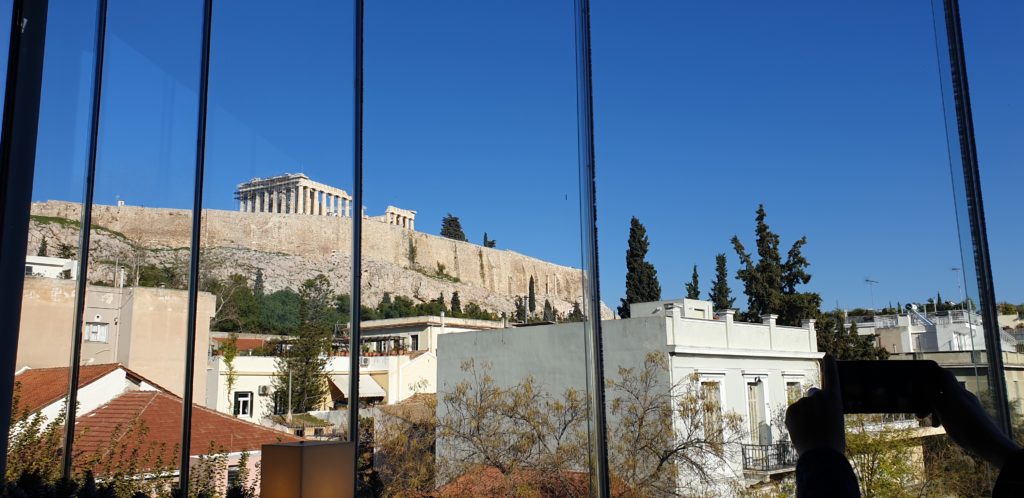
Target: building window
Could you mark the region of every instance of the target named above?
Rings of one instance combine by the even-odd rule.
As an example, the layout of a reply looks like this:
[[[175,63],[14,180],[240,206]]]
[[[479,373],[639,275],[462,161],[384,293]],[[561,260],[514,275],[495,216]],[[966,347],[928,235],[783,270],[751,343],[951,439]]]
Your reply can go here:
[[[802,397],[802,384],[798,381],[788,381],[786,384],[787,400],[788,404],[792,404],[798,400]]]
[[[26,265],[25,268],[25,276],[32,276],[33,274],[34,269],[33,268],[31,265]]]
[[[720,443],[724,440],[722,417],[722,403],[721,382],[717,381],[702,381],[701,386],[704,397],[704,429],[705,437],[709,442]]]
[[[748,419],[751,444],[755,444],[759,445],[770,444],[770,430],[767,421],[765,410],[765,391],[764,382],[759,378],[752,381],[748,380],[747,385]]]
[[[227,487],[230,488],[237,486],[241,486],[245,484],[239,481],[239,475],[240,473],[238,465],[232,465],[228,467],[227,476]]]
[[[411,350],[414,351],[419,351],[419,335],[412,335],[411,338]]]
[[[253,392],[236,392],[234,395],[234,407],[233,411],[235,416],[241,416],[252,417],[253,413]]]
[[[106,343],[108,340],[108,332],[109,324],[105,323],[91,322],[87,322],[85,330],[85,342],[95,342]]]

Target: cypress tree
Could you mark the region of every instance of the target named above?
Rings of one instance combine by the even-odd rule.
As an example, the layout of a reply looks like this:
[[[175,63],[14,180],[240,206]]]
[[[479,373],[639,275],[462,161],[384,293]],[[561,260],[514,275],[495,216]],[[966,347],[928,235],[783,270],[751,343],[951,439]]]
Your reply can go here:
[[[459,218],[448,213],[442,220],[440,235],[447,238],[462,241],[468,241],[461,225]]]
[[[495,248],[496,246],[496,241],[492,239],[489,239],[487,232],[484,232],[483,241],[483,247],[490,248]]]
[[[686,290],[688,299],[698,299],[700,298],[698,270],[696,265],[694,265],[692,274],[690,282],[685,285]]]
[[[37,252],[37,256],[45,257],[49,255],[47,253],[48,249],[48,245],[46,237],[43,237]]]
[[[258,298],[262,298],[264,294],[264,278],[262,270],[258,268],[254,279],[253,292],[254,296]]]
[[[532,275],[529,280],[528,289],[528,308],[530,313],[533,314],[536,310],[536,302],[535,285],[535,281]]]
[[[581,309],[580,304],[577,300],[573,305],[572,310],[567,314],[566,320],[570,322],[578,322],[585,321],[586,318]]]
[[[783,263],[779,249],[780,237],[773,232],[765,221],[766,214],[763,204],[757,209],[756,224],[756,239],[758,260],[755,264],[752,254],[748,253],[736,235],[731,241],[740,259],[742,267],[737,273],[737,278],[744,282],[744,290],[748,300],[748,308],[745,316],[748,321],[757,321],[761,315],[770,313],[779,315],[779,324],[799,326],[802,319],[814,317],[820,308],[821,300],[817,293],[797,292],[797,286],[808,283],[811,277],[805,270],[810,264],[803,256],[801,251],[807,240],[805,236],[795,242],[788,253],[787,260]]]
[[[543,321],[554,322],[556,318],[556,314],[554,309],[549,300],[545,299],[543,310]]]
[[[712,301],[714,310],[723,310],[732,309],[734,304],[735,299],[731,297],[731,290],[728,284],[728,279],[726,255],[723,253],[716,254],[716,276],[709,294],[709,299]]]
[[[626,260],[626,281],[625,298],[621,298],[621,305],[617,308],[621,318],[630,318],[629,304],[656,301],[661,300],[661,290],[655,267],[645,260],[649,247],[649,243],[644,225],[635,216],[631,219]]]
[[[461,301],[457,290],[452,294],[451,301],[451,316],[456,317],[462,314]]]
[[[514,308],[515,306],[514,317],[515,321],[521,323],[525,323],[527,319],[527,308],[525,303],[523,297],[519,296],[515,296],[514,301]]]

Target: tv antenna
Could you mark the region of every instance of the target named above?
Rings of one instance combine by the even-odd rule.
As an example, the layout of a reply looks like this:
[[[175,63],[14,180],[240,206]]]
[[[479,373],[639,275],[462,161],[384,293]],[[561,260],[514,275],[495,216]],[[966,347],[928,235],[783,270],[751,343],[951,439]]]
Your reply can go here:
[[[874,312],[875,306],[873,290],[874,285],[878,284],[879,282],[870,278],[871,277],[865,277],[864,282],[869,286],[871,298],[871,308]]]

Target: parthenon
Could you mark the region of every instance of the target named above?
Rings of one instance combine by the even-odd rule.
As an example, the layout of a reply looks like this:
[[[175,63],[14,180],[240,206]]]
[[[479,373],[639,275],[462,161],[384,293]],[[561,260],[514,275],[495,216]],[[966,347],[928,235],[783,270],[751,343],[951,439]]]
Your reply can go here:
[[[343,190],[310,180],[306,175],[301,174],[285,174],[268,178],[256,178],[239,185],[234,197],[239,201],[239,210],[243,212],[298,214],[326,216],[351,216],[352,197]]]
[[[255,178],[243,183],[239,184],[234,195],[239,204],[239,211],[250,213],[269,213],[352,217],[352,197],[344,190],[311,180],[304,174],[285,173],[281,175],[265,178]],[[414,230],[415,211],[388,206],[384,216],[370,218],[410,230]],[[358,211],[365,217],[365,208]]]

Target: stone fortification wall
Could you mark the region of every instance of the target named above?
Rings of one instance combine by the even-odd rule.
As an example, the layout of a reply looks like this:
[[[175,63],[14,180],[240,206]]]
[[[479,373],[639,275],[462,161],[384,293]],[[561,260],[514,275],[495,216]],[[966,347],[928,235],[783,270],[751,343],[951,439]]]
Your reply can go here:
[[[549,297],[561,304],[562,312],[574,301],[582,301],[582,277],[579,269],[554,264],[507,250],[494,249],[413,231],[367,219],[363,225],[364,271],[371,272],[363,278],[373,288],[401,287],[402,272],[393,271],[405,269],[435,278],[442,267],[441,281],[458,279],[458,287],[476,287],[474,294],[487,293],[503,296],[511,303],[511,295],[527,295],[529,278],[534,276],[538,299]],[[202,230],[203,248],[234,252],[256,252],[280,256],[282,261],[301,258],[313,266],[335,270],[340,277],[348,263],[351,250],[351,218],[287,214],[249,213],[205,209]],[[124,236],[131,243],[151,249],[185,249],[190,245],[191,215],[187,210],[125,206],[94,205],[93,224]],[[81,204],[49,200],[32,205],[32,214],[76,220],[81,219]],[[426,294],[425,288],[415,294]],[[611,313],[605,308],[602,315]]]

